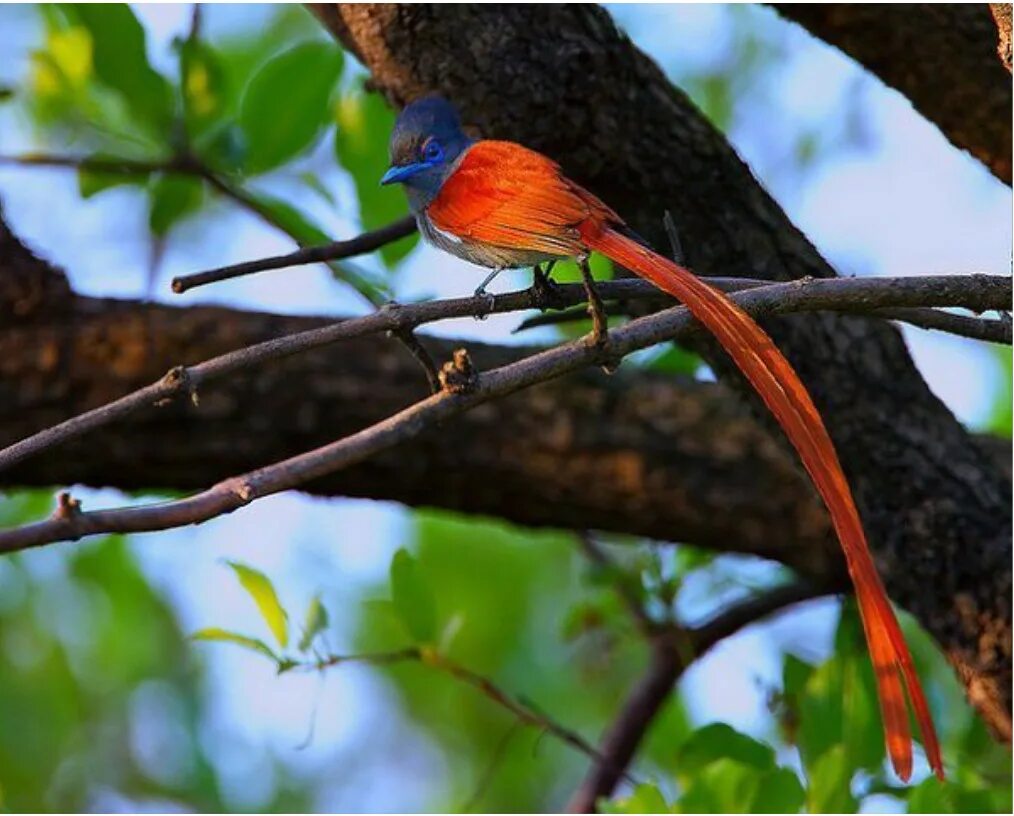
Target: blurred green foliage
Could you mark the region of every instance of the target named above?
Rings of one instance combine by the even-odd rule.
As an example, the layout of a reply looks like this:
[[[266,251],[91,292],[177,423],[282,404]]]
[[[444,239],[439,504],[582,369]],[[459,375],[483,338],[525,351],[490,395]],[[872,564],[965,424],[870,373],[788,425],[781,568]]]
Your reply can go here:
[[[571,533],[532,531],[433,512],[416,512],[405,545],[392,557],[387,578],[334,600],[317,595],[288,612],[269,575],[238,562],[228,567],[249,595],[249,618],[219,620],[186,638],[173,605],[141,569],[132,542],[116,537],[0,559],[0,808],[17,811],[118,809],[125,805],[218,811],[238,808],[208,732],[216,727],[203,658],[213,661],[222,644],[251,651],[284,673],[326,664],[333,643],[345,643],[351,655],[418,647],[485,676],[526,705],[595,742],[645,668],[648,652],[615,589],[622,580],[657,621],[672,621],[690,586],[705,586],[710,599],[748,583],[726,560],[689,547],[663,548],[621,538],[609,541],[616,564],[606,568],[584,560]],[[300,6],[279,7],[262,29],[240,35],[208,36],[197,26],[174,42],[175,71],[153,68],[144,28],[127,6],[41,6],[42,34],[20,83],[0,88],[0,100],[29,114],[40,151],[144,162],[197,161],[152,172],[79,171],[80,197],[97,197],[113,187],[131,186],[144,196],[152,241],[172,240],[174,229],[189,218],[211,218],[218,193],[208,174],[239,190],[272,227],[305,244],[330,240],[309,201],[331,214],[353,207],[364,229],[382,225],[406,212],[400,192],[379,186],[393,114],[376,94],[364,91],[361,70]],[[769,691],[770,717],[751,735],[721,723],[700,722],[680,689],[670,697],[647,735],[635,769],[639,785],[627,785],[601,809],[611,812],[850,812],[883,804],[885,795],[910,812],[1011,812],[1010,752],[993,741],[967,705],[953,673],[923,631],[904,622],[941,731],[950,780],[901,787],[887,771],[871,672],[854,607],[846,603],[828,659],[781,653],[781,682]],[[562,808],[588,766],[587,759],[551,736],[518,724],[513,716],[430,660],[374,665],[371,678],[387,690],[391,721],[420,734],[443,762],[444,776],[432,782],[432,810],[533,811]],[[732,129],[740,96],[782,55],[743,25],[737,9],[732,59],[683,83],[718,127]],[[272,780],[263,811],[312,810],[335,775],[333,766],[292,772],[300,757],[259,756]],[[38,518],[49,512],[50,496],[24,491],[0,499],[0,526]],[[996,351],[1001,386],[988,431],[1011,436],[1011,350]],[[683,349],[663,348],[639,362],[671,374],[694,375],[701,361]],[[387,296],[387,280],[347,266],[335,266],[336,277],[376,300]],[[317,170],[336,161],[349,174],[356,201],[341,201]],[[408,238],[381,251],[386,273],[394,275],[418,239]],[[796,151],[801,166],[820,157],[818,137],[804,134]],[[308,195],[280,196],[270,182],[279,178]],[[560,265],[554,278],[580,280],[573,265]],[[588,330],[587,322],[560,327],[563,337]],[[612,277],[608,263],[595,258],[596,277]],[[260,617],[270,637],[246,635]],[[356,792],[355,776],[339,781]],[[251,750],[237,741],[229,754]]]

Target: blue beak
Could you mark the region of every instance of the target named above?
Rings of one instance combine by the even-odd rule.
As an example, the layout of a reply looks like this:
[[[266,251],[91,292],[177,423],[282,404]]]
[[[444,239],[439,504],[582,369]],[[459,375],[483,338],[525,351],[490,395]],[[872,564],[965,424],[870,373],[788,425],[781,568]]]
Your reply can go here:
[[[388,185],[394,183],[400,183],[424,169],[428,166],[420,162],[411,164],[391,166],[385,173],[380,181],[380,185]]]

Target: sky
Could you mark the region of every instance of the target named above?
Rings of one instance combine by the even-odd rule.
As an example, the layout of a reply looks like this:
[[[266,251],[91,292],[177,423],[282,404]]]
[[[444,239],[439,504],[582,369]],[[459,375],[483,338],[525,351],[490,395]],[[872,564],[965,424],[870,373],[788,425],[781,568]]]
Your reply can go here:
[[[971,273],[1010,274],[1011,244],[1011,193],[974,160],[955,149],[896,92],[765,7],[611,5],[620,25],[679,85],[724,67],[744,53],[733,16],[740,15],[780,57],[774,70],[741,77],[746,87],[727,136],[766,188],[841,273],[878,276]],[[410,529],[407,512],[388,502],[314,499],[291,493],[260,500],[244,510],[187,531],[136,537],[133,544],[152,580],[171,598],[185,631],[241,619],[254,631],[260,623],[220,562],[233,557],[273,575],[282,597],[302,602],[318,590],[338,599],[380,578]],[[366,668],[329,673],[322,691],[315,677],[288,675],[278,679],[265,661],[230,648],[207,649],[215,716],[203,738],[212,746],[266,745],[296,768],[310,769],[329,760],[337,747],[376,733],[394,733],[398,707]],[[129,189],[112,190],[87,202],[78,199],[74,174],[54,170],[0,168],[0,195],[9,223],[38,253],[66,269],[77,292],[137,298],[148,293],[146,215]],[[172,275],[290,250],[291,244],[230,204],[220,204],[212,233],[199,223],[183,223],[170,241],[151,297],[179,304],[209,302],[299,314],[362,313],[362,303],[340,292],[321,266],[273,272],[178,296],[167,293]],[[764,700],[759,681],[777,682],[780,665],[775,646],[800,630],[777,619],[732,637],[695,665],[682,682],[700,722],[719,718],[750,733],[761,727]],[[930,386],[963,421],[973,426],[983,423],[997,387],[993,358],[982,344],[905,327],[905,339]],[[477,269],[421,246],[413,253],[396,281],[399,299],[470,293],[479,280]],[[322,201],[305,203],[337,238],[359,231],[353,185],[323,147],[310,163],[340,204],[333,210]],[[0,82],[15,82],[24,72],[28,46],[39,31],[33,14],[7,6],[0,10]],[[236,807],[254,808],[270,780],[258,751],[218,750]],[[421,750],[405,749],[419,767],[397,791],[377,785],[371,808],[411,808],[427,798],[425,778],[440,775],[440,757],[424,750],[425,736],[413,735]],[[159,5],[140,8],[155,65],[171,66],[169,42],[188,20],[190,6]],[[514,319],[506,315],[484,321],[455,320],[433,328],[441,335],[509,342]],[[254,7],[216,7],[205,13],[209,30],[258,25],[265,11]],[[35,145],[29,128],[0,106],[0,154],[30,149]],[[806,623],[817,651],[829,649],[835,605],[824,601],[810,606]],[[171,755],[172,735],[138,736],[138,754],[161,759]],[[800,169],[793,152],[803,134],[819,143],[814,160]],[[138,708],[173,705],[158,688],[142,688],[136,699]],[[60,551],[36,552],[32,569],[59,572]],[[124,497],[110,490],[86,492],[89,507],[120,504]],[[315,739],[309,748],[295,752],[317,707]],[[268,178],[263,189],[292,194],[285,178]],[[496,291],[525,283],[521,273],[493,284]],[[341,808],[340,792],[334,792],[321,808]]]

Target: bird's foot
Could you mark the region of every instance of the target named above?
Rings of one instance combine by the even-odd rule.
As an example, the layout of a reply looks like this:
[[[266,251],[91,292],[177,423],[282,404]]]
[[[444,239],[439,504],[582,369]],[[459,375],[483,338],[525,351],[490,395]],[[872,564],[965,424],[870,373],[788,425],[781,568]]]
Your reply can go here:
[[[484,320],[493,312],[495,305],[495,296],[486,291],[486,286],[492,282],[503,270],[503,266],[493,269],[481,283],[474,292],[475,298],[484,298],[487,308],[485,313],[479,312],[475,315],[477,320]]]
[[[600,352],[603,370],[610,374],[615,372],[619,365],[619,358],[611,352],[608,330],[608,324],[604,306],[595,284],[587,258],[578,258],[578,264],[581,271],[588,304],[588,312],[592,319],[593,329],[588,342]]]
[[[476,320],[486,320],[493,312],[495,308],[495,295],[485,290],[485,285],[477,288],[473,294],[475,298],[479,298],[483,300],[484,311],[480,309],[476,311],[475,316]]]

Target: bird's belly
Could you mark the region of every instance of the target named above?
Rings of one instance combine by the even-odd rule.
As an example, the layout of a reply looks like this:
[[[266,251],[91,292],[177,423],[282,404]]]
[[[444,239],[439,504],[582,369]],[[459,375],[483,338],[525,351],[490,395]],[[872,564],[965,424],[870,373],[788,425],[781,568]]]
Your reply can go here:
[[[417,222],[421,233],[425,239],[437,247],[451,254],[470,262],[484,267],[500,269],[528,267],[562,257],[542,252],[484,244],[461,239],[437,228],[424,213],[417,215]]]

